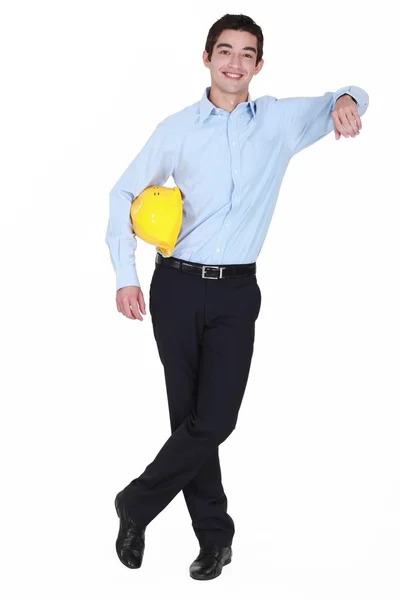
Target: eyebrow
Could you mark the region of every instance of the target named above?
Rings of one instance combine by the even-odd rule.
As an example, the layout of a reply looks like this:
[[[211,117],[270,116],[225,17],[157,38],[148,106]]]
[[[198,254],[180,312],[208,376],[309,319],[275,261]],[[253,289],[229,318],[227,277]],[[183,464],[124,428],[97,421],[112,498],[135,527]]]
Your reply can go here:
[[[225,47],[232,48],[232,45],[227,43],[221,43],[216,46],[217,49],[221,47]],[[250,46],[246,47],[244,47],[243,50],[252,51],[255,53],[257,52],[255,48]]]

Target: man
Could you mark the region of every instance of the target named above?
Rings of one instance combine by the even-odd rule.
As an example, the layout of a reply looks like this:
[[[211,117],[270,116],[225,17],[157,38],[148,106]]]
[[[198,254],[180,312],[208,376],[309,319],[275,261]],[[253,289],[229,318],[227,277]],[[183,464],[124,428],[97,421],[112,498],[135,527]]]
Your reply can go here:
[[[157,347],[164,368],[172,433],[145,471],[118,493],[115,502],[120,524],[116,547],[119,558],[128,568],[138,568],[142,565],[145,528],[182,489],[200,547],[199,554],[188,570],[194,579],[211,579],[220,575],[223,566],[231,562],[234,523],[227,511],[227,499],[222,485],[218,448],[234,429],[247,382],[252,356],[256,321],[261,305],[261,295],[256,276],[256,261],[266,236],[284,174],[291,157],[334,130],[336,139],[358,135],[362,126],[360,117],[368,108],[368,94],[360,87],[348,86],[318,97],[278,98],[267,95],[253,101],[248,91],[250,80],[262,70],[263,35],[259,26],[248,16],[228,14],[217,21],[208,33],[203,60],[211,75],[211,86],[206,88],[201,100],[168,117],[158,125],[146,144],[112,189],[110,195],[110,218],[106,237],[117,279],[117,308],[126,318],[143,320],[145,304],[135,266],[136,239],[132,232],[130,217],[131,202],[145,187],[164,184],[171,174],[184,199],[182,226],[171,258],[156,252],[156,266],[150,286],[150,308]]]

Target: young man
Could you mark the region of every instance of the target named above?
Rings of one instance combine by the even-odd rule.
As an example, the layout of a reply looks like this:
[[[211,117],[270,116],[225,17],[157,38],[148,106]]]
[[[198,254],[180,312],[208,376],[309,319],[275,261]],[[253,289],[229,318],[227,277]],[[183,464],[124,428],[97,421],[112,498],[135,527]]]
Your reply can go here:
[[[231,559],[234,523],[227,511],[227,499],[222,486],[218,447],[234,430],[247,382],[253,351],[255,324],[261,305],[261,295],[256,276],[256,261],[264,242],[273,213],[282,179],[291,157],[334,130],[336,139],[358,135],[362,126],[360,117],[368,108],[368,94],[359,87],[347,86],[319,97],[278,98],[266,95],[253,101],[248,90],[250,81],[263,67],[263,33],[250,17],[242,15],[226,15],[211,26],[202,58],[211,75],[211,86],[206,88],[201,100],[168,117],[158,125],[146,144],[112,189],[110,195],[110,217],[106,239],[116,273],[118,311],[128,318],[143,320],[145,304],[135,266],[136,239],[132,232],[130,221],[130,203],[145,187],[164,184],[171,174],[184,199],[182,226],[172,256],[167,258],[157,251],[155,269],[150,288],[150,308],[157,347],[164,368],[172,433],[145,471],[118,493],[115,501],[120,524],[116,546],[119,559],[129,568],[140,568],[143,558],[145,528],[182,489],[201,551],[190,567],[190,575],[197,579],[210,579],[218,576]]]

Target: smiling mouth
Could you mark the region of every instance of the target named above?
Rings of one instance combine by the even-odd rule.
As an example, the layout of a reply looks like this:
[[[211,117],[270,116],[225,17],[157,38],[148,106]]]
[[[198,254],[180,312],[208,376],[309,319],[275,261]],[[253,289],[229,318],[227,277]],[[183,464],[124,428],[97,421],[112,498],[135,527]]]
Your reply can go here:
[[[236,80],[240,80],[243,76],[244,75],[236,74],[232,74],[230,75],[225,72],[224,71],[224,76],[230,80],[234,81]]]

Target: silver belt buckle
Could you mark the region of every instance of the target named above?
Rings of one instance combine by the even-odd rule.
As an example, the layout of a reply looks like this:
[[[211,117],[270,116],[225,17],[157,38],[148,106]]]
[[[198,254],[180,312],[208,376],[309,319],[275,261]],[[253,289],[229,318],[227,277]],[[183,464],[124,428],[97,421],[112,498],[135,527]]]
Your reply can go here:
[[[202,266],[202,278],[213,279],[215,279],[222,278],[222,270],[226,268],[224,267],[213,266],[209,266],[205,265],[207,266]],[[219,277],[209,277],[205,275],[205,269],[219,269]]]

